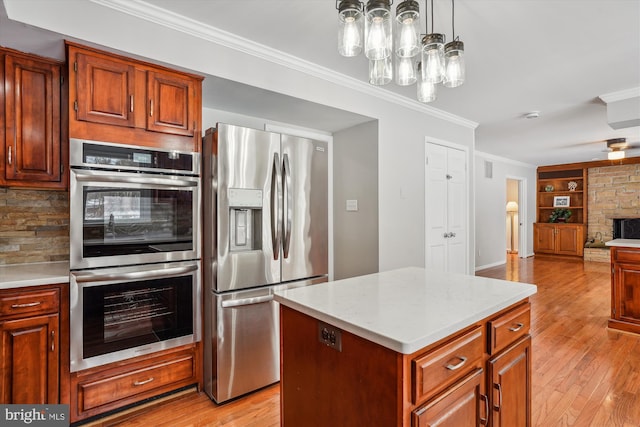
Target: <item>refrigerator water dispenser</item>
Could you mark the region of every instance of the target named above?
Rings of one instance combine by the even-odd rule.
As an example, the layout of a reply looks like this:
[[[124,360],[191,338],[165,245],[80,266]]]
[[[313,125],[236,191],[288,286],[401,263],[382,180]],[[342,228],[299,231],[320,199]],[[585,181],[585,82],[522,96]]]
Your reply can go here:
[[[229,216],[230,230],[229,234],[230,244],[230,251],[240,251],[261,250],[261,244],[262,201],[262,190],[258,189],[244,189],[232,188],[228,190],[229,205],[230,209]]]

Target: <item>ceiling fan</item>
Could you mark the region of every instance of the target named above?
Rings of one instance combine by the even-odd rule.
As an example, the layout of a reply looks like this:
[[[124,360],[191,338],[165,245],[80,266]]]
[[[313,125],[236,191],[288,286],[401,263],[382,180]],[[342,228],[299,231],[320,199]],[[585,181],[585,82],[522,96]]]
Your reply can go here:
[[[605,140],[606,144],[606,149],[602,151],[609,153],[607,154],[608,160],[617,160],[625,158],[625,151],[640,148],[640,142],[636,142],[632,143],[628,142],[626,138],[613,138]]]

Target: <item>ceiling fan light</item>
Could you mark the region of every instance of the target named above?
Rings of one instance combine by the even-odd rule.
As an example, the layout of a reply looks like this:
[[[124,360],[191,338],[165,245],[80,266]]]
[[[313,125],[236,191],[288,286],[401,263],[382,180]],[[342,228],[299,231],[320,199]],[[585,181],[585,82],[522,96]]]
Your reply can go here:
[[[445,62],[444,85],[445,87],[454,88],[464,84],[465,78],[464,43],[458,40],[455,40],[446,44],[444,50]]]
[[[365,56],[371,60],[379,60],[389,57],[392,51],[392,28],[390,16],[390,2],[387,0],[369,0],[366,7],[365,32]]]
[[[608,160],[620,160],[625,158],[625,152],[622,150],[613,150],[615,151],[611,151],[607,154]]]
[[[444,34],[432,33],[424,36],[422,40],[422,78],[432,83],[441,83],[444,77],[444,67],[445,63],[444,56],[444,44],[445,38]]]
[[[403,58],[416,56],[420,50],[420,44],[419,37],[420,33],[419,10],[419,5],[417,1],[413,0],[405,0],[396,7],[395,50],[397,56]]]
[[[342,0],[339,5],[338,10],[339,11],[338,18],[339,25],[338,42],[338,50],[341,55],[347,57],[353,57],[358,55],[362,52],[364,35],[364,19],[362,11],[362,4],[357,0]]]

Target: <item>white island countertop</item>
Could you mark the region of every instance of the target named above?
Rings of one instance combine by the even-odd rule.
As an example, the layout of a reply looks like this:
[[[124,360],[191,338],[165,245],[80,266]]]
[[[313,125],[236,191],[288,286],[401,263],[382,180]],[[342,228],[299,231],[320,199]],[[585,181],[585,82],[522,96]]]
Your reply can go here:
[[[442,273],[415,267],[406,268],[276,292],[274,298],[281,304],[400,353],[410,354],[438,341],[536,293],[538,288],[534,285],[466,275]]]
[[[640,239],[615,239],[605,243],[606,246],[627,247],[634,248],[640,248]]]
[[[69,282],[69,261],[62,262],[50,262],[6,265],[0,266],[0,289],[6,289],[33,286],[67,283]]]

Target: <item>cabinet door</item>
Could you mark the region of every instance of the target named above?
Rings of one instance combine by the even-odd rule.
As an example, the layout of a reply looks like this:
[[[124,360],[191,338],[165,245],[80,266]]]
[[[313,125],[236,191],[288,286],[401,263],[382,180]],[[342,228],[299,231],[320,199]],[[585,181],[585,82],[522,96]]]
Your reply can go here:
[[[614,267],[613,299],[614,319],[637,324],[640,325],[640,265],[624,264],[615,264]]]
[[[582,255],[583,249],[583,240],[581,236],[581,227],[568,225],[564,225],[556,227],[556,245],[556,253],[564,255]]]
[[[5,179],[11,181],[61,182],[60,92],[60,66],[27,58],[9,55],[5,56],[5,87],[7,91],[5,96],[6,136],[6,156]]]
[[[149,71],[147,75],[147,95],[149,99],[147,121],[147,130],[180,135],[193,136],[195,127],[194,118],[195,86],[191,79],[172,74]]]
[[[450,387],[438,397],[412,412],[412,427],[426,427],[430,426],[449,427],[476,427],[480,425],[487,425],[487,398],[483,394],[484,373],[483,369],[479,368],[458,383]]]
[[[536,223],[534,226],[534,252],[539,253],[555,253],[556,248],[555,241],[555,231],[556,227],[551,224],[545,224]]]
[[[528,335],[495,357],[488,361],[490,384],[490,394],[492,413],[492,427],[529,427],[531,423],[531,337]]]
[[[35,404],[58,403],[58,392],[59,376],[58,372],[59,352],[59,319],[57,315],[40,316],[8,321],[0,322],[0,349],[2,372],[0,376],[0,403],[7,404]]]
[[[134,101],[133,97],[135,85],[135,69],[133,65],[106,57],[89,55],[82,53],[77,53],[76,57],[77,67],[77,120],[104,124],[130,127],[134,127]]]

